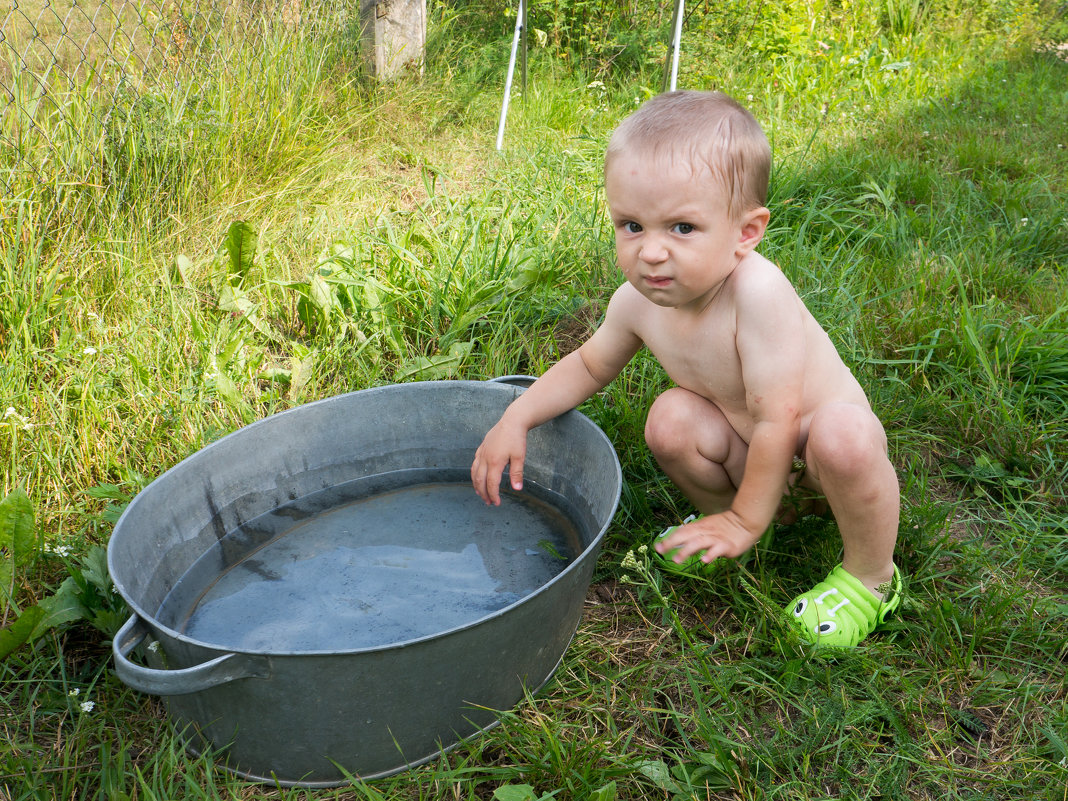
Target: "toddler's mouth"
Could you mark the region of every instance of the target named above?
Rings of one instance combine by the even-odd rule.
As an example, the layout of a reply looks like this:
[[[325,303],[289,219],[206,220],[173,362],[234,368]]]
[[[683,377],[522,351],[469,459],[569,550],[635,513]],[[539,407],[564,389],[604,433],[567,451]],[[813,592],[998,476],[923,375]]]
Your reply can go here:
[[[668,286],[672,283],[672,279],[670,277],[656,276],[646,276],[644,279],[647,284],[655,288],[664,288]]]

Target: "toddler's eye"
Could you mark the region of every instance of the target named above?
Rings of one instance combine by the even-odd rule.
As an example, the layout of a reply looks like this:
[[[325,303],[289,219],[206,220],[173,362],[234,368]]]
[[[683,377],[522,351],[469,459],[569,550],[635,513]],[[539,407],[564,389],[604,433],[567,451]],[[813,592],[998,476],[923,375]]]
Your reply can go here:
[[[630,221],[623,224],[624,230],[628,233],[638,233],[642,231],[642,226],[635,222]]]
[[[675,227],[676,232],[683,235],[687,235],[692,233],[695,229],[692,224],[684,223],[677,223]]]

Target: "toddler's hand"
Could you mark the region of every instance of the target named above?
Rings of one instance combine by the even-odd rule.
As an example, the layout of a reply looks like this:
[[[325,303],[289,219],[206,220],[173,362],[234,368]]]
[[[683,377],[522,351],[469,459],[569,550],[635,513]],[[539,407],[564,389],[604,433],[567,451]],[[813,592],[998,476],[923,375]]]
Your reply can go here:
[[[656,551],[664,555],[677,548],[671,558],[677,563],[681,563],[693,554],[703,551],[699,559],[707,564],[720,557],[736,558],[749,550],[759,539],[762,532],[752,533],[736,514],[729,510],[722,513],[703,517],[693,522],[679,527],[667,537],[655,544]]]
[[[500,505],[500,483],[506,465],[509,469],[511,487],[515,490],[521,490],[523,485],[523,470],[526,446],[526,430],[508,425],[503,418],[486,435],[476,452],[471,469],[472,482],[476,492],[487,504]]]

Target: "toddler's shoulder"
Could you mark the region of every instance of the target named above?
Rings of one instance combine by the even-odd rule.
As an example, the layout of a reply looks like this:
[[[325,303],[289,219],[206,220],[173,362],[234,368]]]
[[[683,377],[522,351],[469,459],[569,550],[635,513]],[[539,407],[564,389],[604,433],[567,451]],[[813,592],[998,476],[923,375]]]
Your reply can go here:
[[[651,304],[635,288],[625,281],[613,293],[605,313],[604,323],[617,327],[632,329],[636,321],[646,313],[646,307]]]
[[[740,296],[753,296],[767,300],[772,296],[797,297],[797,293],[789,280],[778,265],[754,251],[742,259],[734,273],[735,292]]]
[[[776,263],[754,250],[741,259],[735,273],[741,277],[762,278],[769,278],[775,276],[785,278],[782,270]]]
[[[614,292],[609,303],[609,311],[624,311],[628,314],[636,313],[645,306],[650,305],[649,301],[634,287],[628,282],[623,282]]]
[[[760,255],[736,269],[736,281],[733,294],[733,300],[737,323],[741,326],[762,328],[772,324],[786,332],[795,324],[799,324],[804,314],[804,303],[790,282],[776,264]]]

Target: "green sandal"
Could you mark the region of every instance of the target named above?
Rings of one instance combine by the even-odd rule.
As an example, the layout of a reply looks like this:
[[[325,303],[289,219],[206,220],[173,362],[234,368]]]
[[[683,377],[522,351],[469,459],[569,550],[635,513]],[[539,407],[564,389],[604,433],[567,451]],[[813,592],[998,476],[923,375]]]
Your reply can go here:
[[[711,577],[717,570],[721,561],[717,559],[710,563],[706,563],[701,560],[702,552],[698,552],[686,558],[680,564],[674,561],[673,556],[677,548],[663,554],[656,550],[655,544],[667,537],[678,528],[698,519],[698,515],[690,515],[678,525],[666,528],[654,538],[651,552],[653,561],[661,570],[680,576],[706,578]]]
[[[811,590],[798,596],[785,610],[788,619],[797,629],[802,640],[817,647],[846,648],[854,647],[887,619],[900,605],[903,581],[897,566],[883,600],[877,599],[866,587],[838,564],[825,579]]]
[[[701,556],[702,552],[698,552],[688,557],[681,563],[676,563],[672,557],[676,549],[662,555],[655,548],[655,544],[668,536],[678,528],[704,516],[693,514],[683,520],[679,525],[666,528],[654,538],[652,552],[654,562],[661,570],[682,576],[710,578],[724,564],[724,558],[716,559],[709,563],[702,561]],[[774,539],[774,523],[768,527],[755,545],[745,553],[735,559],[739,564],[747,565],[756,551],[769,549]]]

